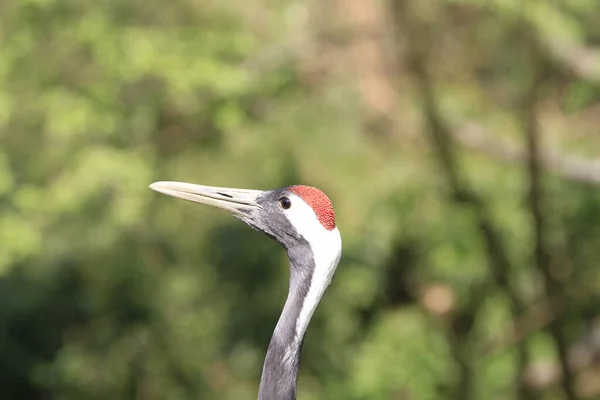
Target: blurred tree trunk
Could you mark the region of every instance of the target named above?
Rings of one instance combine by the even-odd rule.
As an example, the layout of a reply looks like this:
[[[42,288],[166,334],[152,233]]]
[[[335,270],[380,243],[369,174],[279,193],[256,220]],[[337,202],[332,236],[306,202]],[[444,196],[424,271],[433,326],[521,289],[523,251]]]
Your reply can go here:
[[[373,0],[337,0],[337,12],[344,28],[342,32],[348,35],[348,56],[355,74],[363,105],[367,114],[367,125],[375,134],[394,135],[393,117],[396,107],[396,97],[395,88],[390,75],[390,58],[384,52],[383,40],[388,24],[381,2]]]

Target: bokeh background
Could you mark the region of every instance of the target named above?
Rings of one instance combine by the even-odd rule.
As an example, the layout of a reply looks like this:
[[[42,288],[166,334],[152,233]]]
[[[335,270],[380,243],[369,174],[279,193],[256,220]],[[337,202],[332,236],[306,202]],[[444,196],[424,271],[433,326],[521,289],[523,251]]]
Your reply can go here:
[[[252,399],[256,396],[264,354],[287,292],[287,258],[280,246],[225,213],[153,193],[147,185],[156,180],[176,180],[220,186],[266,189],[297,183],[319,186],[332,197],[345,248],[338,271],[307,332],[301,367],[298,399],[398,400],[445,399],[600,399],[600,140],[600,3],[596,0],[169,0],[5,0],[0,3],[0,399],[225,399]]]

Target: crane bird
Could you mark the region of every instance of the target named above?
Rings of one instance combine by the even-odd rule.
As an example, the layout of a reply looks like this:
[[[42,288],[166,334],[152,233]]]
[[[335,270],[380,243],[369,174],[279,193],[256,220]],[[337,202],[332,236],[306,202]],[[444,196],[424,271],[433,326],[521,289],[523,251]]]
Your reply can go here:
[[[300,357],[305,333],[312,316],[332,278],[341,256],[341,237],[335,221],[335,214],[329,198],[320,190],[312,187],[299,185],[264,191],[206,186],[179,182],[155,182],[149,188],[163,194],[227,210],[254,229],[264,233],[281,244],[287,252],[290,270],[288,296],[270,342],[264,361],[258,396],[258,400],[295,400]]]

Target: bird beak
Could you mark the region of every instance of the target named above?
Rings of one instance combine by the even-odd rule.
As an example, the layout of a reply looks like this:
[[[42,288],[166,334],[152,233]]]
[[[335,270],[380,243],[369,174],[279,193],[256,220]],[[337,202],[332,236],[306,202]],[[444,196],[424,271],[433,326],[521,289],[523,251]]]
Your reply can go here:
[[[257,199],[265,192],[257,190],[241,189],[218,187],[206,186],[180,182],[172,182],[164,181],[162,182],[156,182],[150,185],[151,189],[164,194],[190,201],[220,208],[231,212],[235,215],[244,215],[255,209],[262,208],[257,202]]]

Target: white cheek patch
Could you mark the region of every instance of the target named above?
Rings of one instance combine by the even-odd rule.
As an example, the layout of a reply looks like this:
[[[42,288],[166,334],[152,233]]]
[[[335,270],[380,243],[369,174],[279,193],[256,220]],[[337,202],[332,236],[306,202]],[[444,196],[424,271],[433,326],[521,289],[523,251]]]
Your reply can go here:
[[[330,283],[341,256],[342,246],[340,233],[337,227],[328,231],[320,222],[313,209],[302,199],[298,196],[291,194],[290,198],[292,205],[288,210],[284,210],[287,217],[296,230],[307,240],[312,250],[315,264],[311,282],[296,324],[296,346],[302,340],[312,316],[324,293]]]

